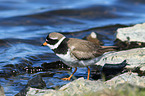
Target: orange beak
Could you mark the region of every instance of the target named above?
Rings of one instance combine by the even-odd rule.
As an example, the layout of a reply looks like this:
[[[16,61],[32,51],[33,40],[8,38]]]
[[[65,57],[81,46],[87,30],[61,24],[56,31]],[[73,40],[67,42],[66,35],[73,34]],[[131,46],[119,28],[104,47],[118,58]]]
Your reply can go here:
[[[42,45],[42,46],[46,46],[47,44],[45,41]]]

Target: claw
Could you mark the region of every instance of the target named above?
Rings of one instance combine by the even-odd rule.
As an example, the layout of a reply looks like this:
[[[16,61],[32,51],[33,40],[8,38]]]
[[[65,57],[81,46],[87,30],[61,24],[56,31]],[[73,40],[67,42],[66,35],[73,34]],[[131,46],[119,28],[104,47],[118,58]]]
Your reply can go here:
[[[66,80],[70,81],[70,80],[73,75],[77,70],[77,68],[76,66],[74,72],[69,76],[71,77],[65,78],[60,79],[62,80]]]
[[[60,79],[63,80],[68,81],[66,80],[70,81],[70,78],[64,78]]]

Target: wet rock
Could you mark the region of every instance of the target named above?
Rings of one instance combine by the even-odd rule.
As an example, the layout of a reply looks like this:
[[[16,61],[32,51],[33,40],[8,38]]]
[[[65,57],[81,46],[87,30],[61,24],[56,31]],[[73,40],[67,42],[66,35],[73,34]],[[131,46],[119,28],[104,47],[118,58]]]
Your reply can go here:
[[[116,65],[124,61],[125,59],[127,63],[126,68],[128,68],[132,69],[137,68],[137,67],[142,69],[142,71],[145,71],[144,68],[145,70],[144,65],[145,67],[145,48],[137,48],[135,49],[126,50],[122,51],[114,52],[110,52],[103,54],[100,60],[98,60],[100,61],[95,64],[98,65],[104,66],[106,63],[113,64],[111,65],[116,64]]]
[[[45,89],[41,90],[43,89],[29,88],[29,89],[27,93],[27,96],[43,96],[41,95],[46,96],[65,96],[69,95],[74,96],[78,95],[80,96],[84,94],[85,93],[99,92],[104,89],[109,88],[109,89],[114,88],[121,84],[125,84],[124,83],[134,86],[137,86],[143,88],[145,88],[145,77],[140,77],[136,74],[138,73],[125,73],[121,75],[113,78],[111,80],[104,82],[99,80],[97,81],[85,80],[84,78],[80,78],[69,83],[60,88],[59,90]]]
[[[145,46],[145,38],[144,40],[145,36],[145,23],[141,24],[137,24],[131,27],[121,28],[120,27],[117,31],[116,38],[116,42],[118,43],[115,43],[123,49],[132,48],[138,47],[142,47]]]
[[[96,79],[100,79],[98,78],[99,74],[101,79],[102,77],[102,75],[106,77],[103,79],[108,80],[115,76],[124,72],[125,71],[127,71],[128,72],[126,68],[123,68],[127,65],[128,65],[125,59],[122,63],[116,64],[107,64],[107,63],[101,68],[100,72],[95,71],[97,72],[95,74],[91,73],[91,77],[96,80]]]
[[[46,87],[46,83],[45,83],[40,75],[37,75],[30,80],[28,82],[25,88],[20,91],[21,92],[15,95],[18,96],[26,96],[26,94],[30,87],[32,88],[36,88],[41,89]]]
[[[29,86],[35,88],[41,88],[39,89],[46,87],[46,85],[41,76],[40,75],[36,75],[36,76],[32,78],[32,79],[28,81],[27,86]]]
[[[25,88],[20,91],[20,92],[15,95],[16,96],[26,96],[27,92],[28,90],[29,92],[29,87],[25,87]]]
[[[28,65],[24,63],[22,63],[18,64],[12,65],[14,64],[8,64],[2,67],[2,69],[0,71],[0,77],[10,78],[11,76],[15,76],[19,74],[23,74],[25,69],[24,70],[24,66],[28,66]]]
[[[110,69],[115,69],[122,70],[122,68],[123,68],[127,65],[128,65],[125,59],[122,63],[116,64],[111,64],[105,63],[105,65],[103,67],[104,71],[106,68],[107,70]]]
[[[41,65],[44,70],[53,69],[72,69],[70,67],[65,64],[61,61],[57,61],[49,63],[44,63]]]
[[[37,67],[27,66],[23,69],[28,73],[34,73],[38,72],[45,71],[42,67]]]
[[[3,87],[0,85],[0,96],[5,96]]]
[[[37,67],[27,66],[23,69],[28,73],[35,73],[43,71],[46,71],[52,69],[68,69],[68,70],[72,69],[61,61],[56,61],[54,62],[46,63],[46,62],[41,65],[41,67]]]

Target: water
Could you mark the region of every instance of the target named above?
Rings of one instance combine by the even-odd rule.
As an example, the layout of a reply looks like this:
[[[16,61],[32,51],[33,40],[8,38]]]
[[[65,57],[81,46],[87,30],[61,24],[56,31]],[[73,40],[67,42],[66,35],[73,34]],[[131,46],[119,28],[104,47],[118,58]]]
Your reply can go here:
[[[43,78],[47,84],[47,88],[54,88],[54,90],[56,86],[62,86],[70,81],[62,81],[60,78],[68,76],[68,71],[64,70],[57,69],[38,72],[30,74],[24,70],[27,66],[36,67],[40,67],[45,62],[49,63],[59,60],[48,47],[42,47],[41,45],[45,40],[45,38],[49,32],[60,32],[68,37],[83,38],[88,35],[93,31],[98,33],[100,40],[106,45],[113,45],[114,43],[115,36],[114,34],[117,28],[145,22],[145,0],[71,0],[73,1],[67,0],[0,0],[0,80],[1,84],[4,88],[6,96],[13,96],[26,86],[28,80],[33,76],[37,74],[48,74],[48,76],[44,77]],[[79,68],[76,74],[75,74],[77,78],[86,76],[87,72],[86,68]],[[50,71],[54,75],[49,75]]]

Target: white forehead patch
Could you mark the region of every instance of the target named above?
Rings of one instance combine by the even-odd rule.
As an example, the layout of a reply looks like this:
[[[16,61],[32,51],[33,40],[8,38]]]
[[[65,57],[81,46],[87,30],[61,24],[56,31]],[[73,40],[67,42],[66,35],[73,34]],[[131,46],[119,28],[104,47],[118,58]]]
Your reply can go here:
[[[50,39],[51,39],[55,40],[59,38],[57,37],[50,37]]]
[[[91,35],[92,38],[97,38],[97,34],[94,32],[92,32]]]

